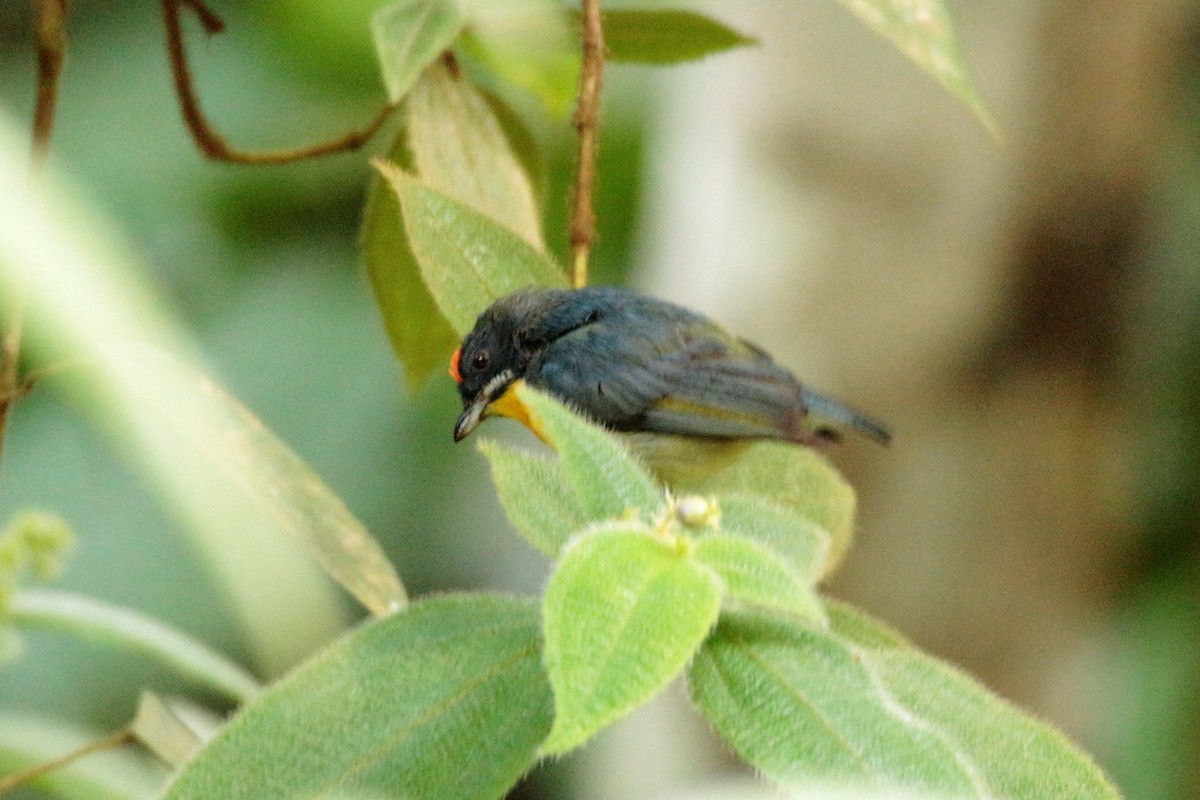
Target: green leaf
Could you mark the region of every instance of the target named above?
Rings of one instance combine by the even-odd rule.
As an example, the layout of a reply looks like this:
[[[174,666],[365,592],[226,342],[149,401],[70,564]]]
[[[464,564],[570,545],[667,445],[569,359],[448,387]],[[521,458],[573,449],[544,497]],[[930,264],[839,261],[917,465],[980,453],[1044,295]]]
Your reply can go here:
[[[426,800],[495,800],[533,764],[536,748],[550,729],[551,696],[540,662],[537,609],[529,600],[479,595],[442,597],[417,603],[407,611],[366,624],[280,681],[245,707],[178,776],[165,796],[167,800],[248,800],[353,796],[411,797]]]
[[[958,51],[949,15],[941,0],[840,0],[843,4],[866,24],[891,42],[905,55],[966,104],[993,136],[999,137],[999,131],[993,119],[975,92]]]
[[[546,167],[535,135],[518,111],[493,92],[482,90],[482,96],[490,107],[493,115],[503,131],[513,155],[520,165],[529,183],[536,203],[539,208],[544,206],[546,187]]]
[[[702,14],[689,11],[673,10],[615,10],[602,12],[602,24],[607,57],[609,61],[650,64],[672,64],[694,60],[739,47],[758,44],[757,40],[740,33],[722,23]]]
[[[389,99],[393,103],[398,102],[409,90],[423,69],[451,45],[461,30],[464,21],[457,0],[395,0],[377,11],[372,18],[371,26],[382,75]]]
[[[683,491],[724,496],[730,494],[752,495],[797,513],[828,531],[831,539],[825,575],[837,565],[848,546],[852,535],[856,502],[853,490],[840,474],[817,452],[810,448],[775,441],[758,441],[745,446],[733,457],[704,470],[682,470],[662,476],[677,493]],[[741,531],[752,536],[751,530]]]
[[[160,490],[164,509],[182,524],[167,526],[191,539],[228,608],[237,615],[246,643],[266,673],[282,669],[344,627],[345,601],[325,575],[288,540],[282,530],[286,517],[278,514],[272,497],[255,496],[229,480],[224,461],[243,460],[239,468],[254,475],[261,471],[244,462],[249,455],[242,439],[227,454],[217,441],[206,442],[206,458],[199,458],[187,436],[193,425],[186,419],[174,430],[163,421],[184,416],[199,404],[194,373],[181,377],[179,370],[160,370],[161,359],[141,359],[147,349],[129,347],[128,342],[149,342],[184,357],[196,349],[157,300],[154,279],[115,233],[120,227],[80,202],[80,194],[49,173],[34,192],[29,182],[27,158],[5,120],[0,120],[0,285],[21,288],[28,301],[28,317],[39,322],[29,330],[29,346],[42,359],[67,359],[90,364],[77,373],[83,398],[78,406],[129,451],[150,485]],[[303,614],[307,624],[303,631],[279,626],[281,610]],[[261,472],[275,473],[278,463]]]
[[[555,724],[542,749],[547,753],[564,753],[650,699],[683,669],[717,619],[721,597],[721,584],[713,573],[686,554],[690,540],[661,538],[645,525],[627,522],[595,526],[567,546],[546,590],[543,609],[546,667],[554,692]]]
[[[833,630],[821,631],[781,618],[743,612],[728,612],[698,654],[688,675],[693,695],[708,719],[742,757],[773,780],[789,788],[911,793],[915,796],[966,798],[1115,798],[1119,796],[1094,763],[1056,731],[1015,709],[953,668],[890,640],[877,647],[860,643],[873,626],[842,606],[833,614]],[[840,632],[848,624],[854,638]]]
[[[571,535],[583,529],[590,521],[559,461],[485,440],[479,443],[479,450],[489,459],[493,478],[502,507],[520,534],[536,548],[550,557],[555,557]]]
[[[498,221],[541,251],[540,215],[530,181],[495,111],[495,105],[480,94],[465,77],[456,76],[439,60],[428,67],[413,86],[406,105],[406,126],[397,136],[385,160],[419,175],[424,184]],[[364,218],[363,248],[367,271],[395,353],[404,365],[410,389],[417,390],[430,375],[443,369],[462,336],[445,319],[424,279],[409,242],[399,201],[379,173],[373,177]]]
[[[408,598],[394,568],[370,533],[320,477],[246,408],[209,379],[194,372],[162,352],[143,346],[127,345],[125,356],[174,379],[177,385],[191,390],[155,407],[165,422],[271,515],[322,568],[374,614],[385,614],[403,607]]]
[[[794,571],[812,585],[825,575],[829,561],[831,538],[827,530],[794,508],[755,495],[734,493],[722,495],[719,500],[720,514],[720,530],[750,538],[766,545],[786,560]]]
[[[19,585],[22,571],[29,570],[36,580],[49,580],[61,572],[63,556],[73,548],[75,539],[67,523],[58,515],[36,510],[18,513],[0,532],[0,621],[7,614],[13,593]],[[0,648],[0,661],[3,661],[3,648]]]
[[[564,274],[552,261],[514,233],[482,214],[425,185],[416,178],[385,162],[375,161],[375,165],[400,200],[407,235],[424,280],[440,310],[459,336],[465,336],[472,328],[478,314],[499,297],[528,286],[565,286]]]
[[[623,515],[632,510],[646,511],[648,516],[664,505],[664,495],[648,474],[611,432],[584,419],[547,394],[522,383],[517,390],[518,398],[530,412],[532,425],[559,454],[565,478],[569,482],[587,521],[599,521]]]
[[[177,769],[194,757],[204,746],[204,738],[189,726],[176,711],[154,692],[143,690],[135,716],[129,727],[129,731],[137,741],[162,761]]]
[[[696,542],[694,556],[696,560],[712,569],[721,579],[729,598],[738,602],[791,614],[803,621],[823,627],[828,626],[828,617],[807,576],[800,575],[772,549],[751,539],[727,534],[711,534],[700,537]]]
[[[366,271],[392,347],[404,367],[410,391],[417,391],[431,374],[444,370],[460,337],[446,320],[421,276],[420,268],[410,248],[399,201],[380,174],[375,173],[371,181],[364,216],[362,243]],[[389,162],[404,165],[409,159],[406,130],[400,130],[387,156]]]
[[[565,114],[573,104],[578,86],[580,57],[578,40],[558,0],[467,0],[469,24],[459,42],[463,49],[503,81],[527,90],[540,100],[547,113],[557,117]]]
[[[539,251],[544,249],[541,231],[541,217],[530,181],[490,103],[462,75],[454,75],[444,63],[436,63],[428,68],[414,87],[407,104],[407,126],[415,171],[425,185],[486,215],[514,232]]]
[[[842,601],[826,596],[823,601],[830,618],[833,631],[851,643],[864,647],[880,649],[893,648],[912,648],[911,644],[904,635],[887,625]]]

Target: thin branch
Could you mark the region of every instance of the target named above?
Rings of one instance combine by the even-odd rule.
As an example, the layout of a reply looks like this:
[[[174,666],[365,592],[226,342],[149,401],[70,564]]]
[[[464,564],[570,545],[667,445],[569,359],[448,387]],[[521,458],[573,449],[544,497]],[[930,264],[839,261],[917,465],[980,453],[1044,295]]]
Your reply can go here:
[[[260,152],[247,152],[232,148],[221,134],[213,128],[201,108],[184,47],[181,20],[181,9],[185,7],[197,15],[206,34],[213,35],[224,30],[224,22],[200,0],[162,0],[168,55],[181,112],[189,132],[203,155],[214,160],[253,165],[288,163],[359,148],[379,130],[395,108],[394,104],[386,104],[365,127],[351,131],[337,138],[306,147],[278,151]]]
[[[32,155],[34,169],[39,169],[47,155],[56,112],[59,80],[65,49],[64,31],[66,14],[66,0],[36,0],[35,35],[38,77],[36,101],[33,120]]]
[[[572,276],[571,283],[576,289],[586,286],[589,254],[595,238],[595,218],[593,206],[593,197],[596,178],[596,161],[599,105],[604,59],[604,41],[598,0],[582,0],[582,58],[579,99],[573,121],[579,136],[579,150],[576,185],[574,191],[569,235],[573,254]]]
[[[9,414],[13,405],[25,392],[18,370],[23,328],[25,305],[25,294],[20,288],[14,290],[5,317],[5,327],[0,348],[0,456],[2,456]]]
[[[30,171],[31,183],[36,183],[43,170],[48,153],[56,111],[59,81],[65,50],[66,0],[35,0],[35,41],[37,64],[37,87],[32,126]],[[5,310],[3,332],[0,336],[0,455],[2,455],[9,414],[13,405],[27,390],[20,378],[19,367],[26,303],[23,287],[15,287]]]
[[[0,798],[27,783],[93,753],[117,748],[134,741],[133,733],[127,728],[86,744],[79,748],[61,757],[0,778]]]

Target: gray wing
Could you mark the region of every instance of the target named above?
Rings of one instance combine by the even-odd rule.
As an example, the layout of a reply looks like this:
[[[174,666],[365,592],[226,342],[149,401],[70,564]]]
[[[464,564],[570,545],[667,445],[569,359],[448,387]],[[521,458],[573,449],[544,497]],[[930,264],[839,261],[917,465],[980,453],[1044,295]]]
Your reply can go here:
[[[661,319],[605,320],[577,329],[553,343],[531,364],[526,380],[573,404],[597,421],[620,431],[645,431],[713,438],[777,438],[805,442],[811,437],[800,425],[805,413],[799,386],[794,377],[759,350],[732,337],[708,321],[692,317],[667,321]]]

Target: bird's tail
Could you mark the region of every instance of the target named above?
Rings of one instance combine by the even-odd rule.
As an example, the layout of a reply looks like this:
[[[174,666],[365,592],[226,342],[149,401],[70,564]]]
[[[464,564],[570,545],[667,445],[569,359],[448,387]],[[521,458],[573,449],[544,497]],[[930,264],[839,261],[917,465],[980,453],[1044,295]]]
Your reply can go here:
[[[866,415],[838,401],[825,397],[806,388],[801,388],[801,396],[808,414],[806,421],[818,434],[831,435],[836,438],[839,429],[850,428],[883,445],[890,444],[891,435],[886,428]]]

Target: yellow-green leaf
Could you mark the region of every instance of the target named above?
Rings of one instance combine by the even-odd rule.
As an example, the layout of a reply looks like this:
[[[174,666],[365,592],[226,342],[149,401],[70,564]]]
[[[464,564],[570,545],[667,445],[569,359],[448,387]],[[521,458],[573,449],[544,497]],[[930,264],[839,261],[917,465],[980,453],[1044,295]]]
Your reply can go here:
[[[578,39],[559,0],[466,0],[469,24],[459,43],[462,47],[503,81],[532,92],[550,115],[561,116],[572,106],[577,91],[580,59]]]
[[[840,0],[843,4],[866,24],[895,45],[901,52],[924,70],[949,91],[964,102],[994,136],[999,136],[999,131],[993,119],[975,92],[958,51],[949,15],[942,0]]]
[[[772,549],[749,538],[726,534],[712,534],[699,537],[695,545],[695,559],[712,569],[722,581],[728,598],[736,602],[787,613],[807,622],[822,627],[828,626],[828,616],[813,587],[812,577],[800,574]]]
[[[465,76],[454,74],[442,61],[436,61],[423,71],[409,94],[405,109],[405,126],[399,133],[385,161],[418,175],[426,185],[490,217],[517,234],[541,251],[540,215],[528,175],[495,111],[496,103],[482,96]],[[430,375],[442,371],[462,336],[446,320],[422,277],[421,268],[412,251],[399,201],[378,173],[373,178],[364,219],[363,248],[368,275],[391,342],[406,371],[410,389],[417,389]]]
[[[496,298],[528,286],[565,286],[565,277],[556,264],[515,233],[483,214],[425,185],[419,180],[389,163],[376,161],[375,165],[400,201],[408,239],[424,280],[440,310],[459,336],[463,336],[471,330],[478,315]]]
[[[414,87],[407,102],[407,125],[414,170],[424,184],[488,216],[517,234],[536,249],[544,249],[541,230],[541,218],[530,181],[490,103],[462,74],[453,74],[445,64],[438,62],[428,68]]]
[[[755,540],[769,547],[787,561],[795,572],[800,575],[811,585],[826,574],[830,557],[831,537],[826,529],[793,507],[757,495],[733,493],[720,496],[720,530]]]
[[[371,534],[309,466],[256,418],[253,414],[211,380],[196,373],[158,350],[130,344],[123,349],[127,358],[152,367],[159,375],[171,378],[173,385],[181,389],[169,403],[159,403],[153,408],[170,428],[279,522],[309,556],[374,614],[385,614],[403,607],[408,600],[395,570]]]
[[[379,173],[372,176],[364,217],[362,244],[366,271],[392,347],[404,368],[410,391],[416,392],[430,375],[444,370],[460,337],[445,319],[421,277],[420,268],[410,248],[399,201]],[[389,163],[402,164],[408,161],[407,133],[403,130],[398,133],[387,157]]]
[[[647,519],[663,505],[666,498],[648,474],[611,432],[582,418],[553,397],[525,384],[518,388],[518,398],[529,410],[533,423],[559,455],[564,475],[569,482],[587,521],[599,521],[623,515],[629,512],[641,512]]]
[[[395,0],[378,10],[372,18],[371,26],[384,83],[391,101],[396,103],[407,93],[423,69],[449,47],[461,30],[464,21],[458,0]]]
[[[546,667],[554,694],[555,723],[542,751],[549,753],[567,752],[641,705],[669,683],[687,664],[716,620],[721,602],[721,585],[715,574],[688,555],[689,541],[658,537],[649,527],[635,523],[612,523],[591,528],[568,545],[546,589],[543,610]]]
[[[795,512],[828,531],[831,538],[829,556],[824,565],[824,575],[835,568],[848,547],[852,534],[856,502],[853,490],[841,475],[817,452],[810,448],[775,441],[762,441],[749,444],[732,456],[704,470],[682,469],[662,476],[677,493],[684,491],[705,494],[751,496]],[[747,516],[753,518],[752,510]]]
[[[554,558],[571,535],[583,529],[589,521],[586,510],[559,461],[485,440],[480,442],[479,449],[488,458],[501,505],[519,533],[538,550]]]

